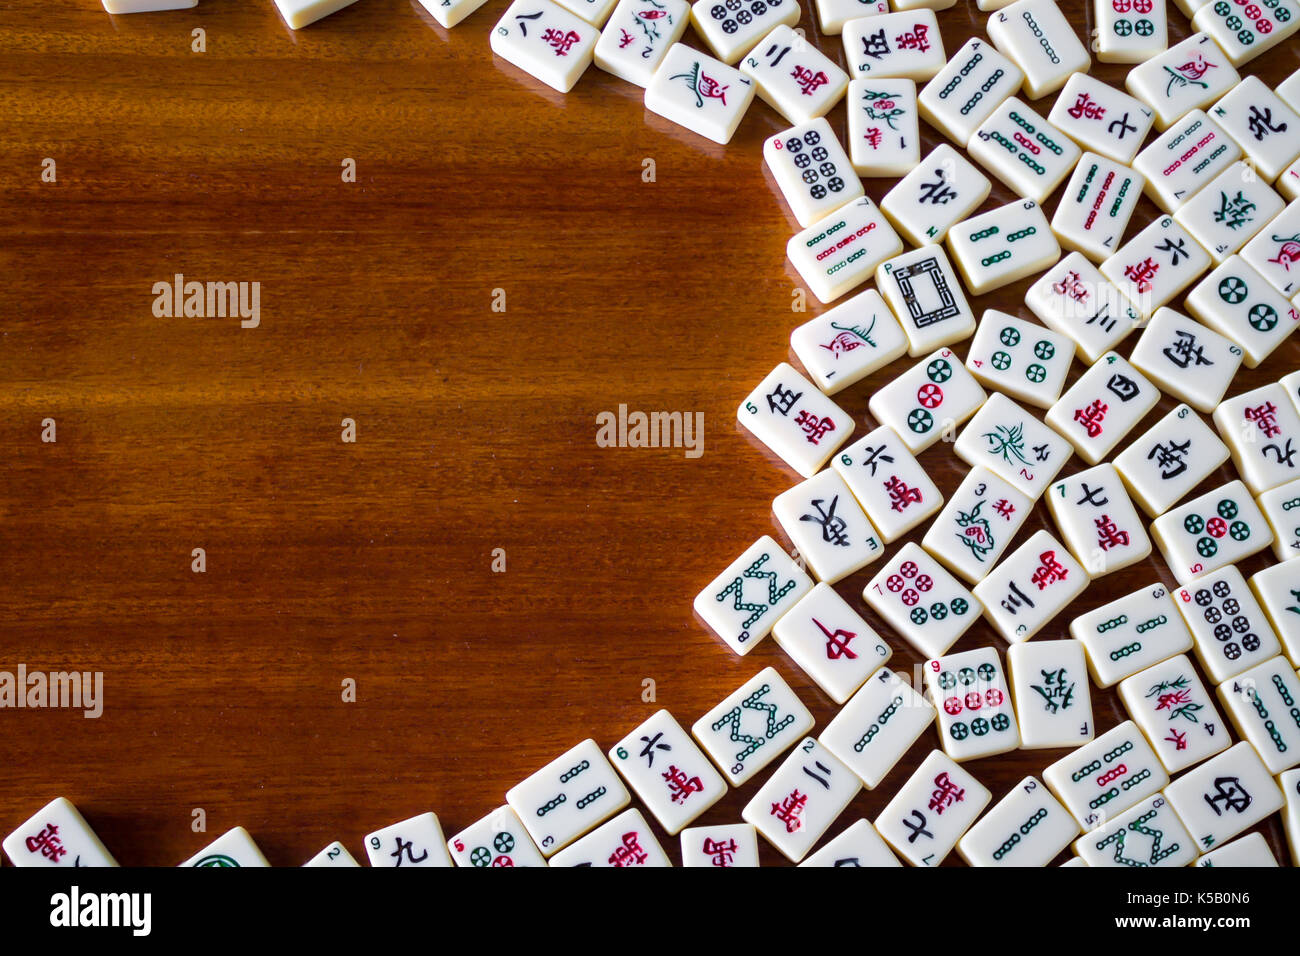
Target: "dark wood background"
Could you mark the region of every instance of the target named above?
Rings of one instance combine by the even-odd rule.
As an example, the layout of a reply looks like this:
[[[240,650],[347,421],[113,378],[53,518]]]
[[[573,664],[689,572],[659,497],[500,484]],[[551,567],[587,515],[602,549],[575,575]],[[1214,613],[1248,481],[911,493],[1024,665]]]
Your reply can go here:
[[[789,349],[789,332],[822,306],[794,315],[785,243],[796,229],[761,161],[761,141],[787,124],[757,100],[728,148],[711,144],[644,111],[641,91],[593,68],[563,97],[490,54],[487,33],[508,3],[494,0],[450,32],[412,0],[367,0],[295,34],[267,1],[205,0],[193,11],[109,18],[95,0],[16,0],[0,13],[0,669],[103,671],[104,714],[96,721],[66,710],[0,710],[0,832],[7,833],[56,794],[74,800],[122,864],[175,865],[232,825],[246,825],[274,865],[299,865],[334,838],[362,858],[365,832],[432,808],[450,835],[502,803],[506,789],[586,736],[606,749],[659,706],[687,725],[763,666],[775,664],[825,726],[836,708],[769,639],[742,660],[692,618],[693,595],[759,534],[776,533],[769,502],[797,479],[736,425],[738,402]],[[262,283],[262,327],[245,330],[234,319],[154,318],[152,284],[179,272],[195,279]],[[705,413],[705,452],[597,448],[595,416],[618,407]],[[969,764],[997,798],[1061,753],[1022,751]],[[929,731],[876,791],[860,795],[830,833],[879,810],[938,738]],[[1092,584],[1071,612],[1082,612],[1170,573],[1157,558]],[[965,0],[939,16],[949,55],[988,19]],[[1297,368],[1300,342],[1289,342],[1258,370],[1241,370],[1231,395]],[[865,434],[869,394],[908,366],[905,359],[838,396]],[[947,495],[967,470],[942,443],[922,457]],[[1300,64],[1295,48],[1275,50],[1245,68],[1274,85]],[[700,822],[733,822],[766,773],[713,808]],[[972,302],[1026,316],[1023,282]],[[1116,694],[1093,690],[1100,730],[1125,718]],[[841,38],[820,36],[807,0],[800,26],[842,64]],[[872,566],[837,588],[885,634],[859,596]],[[981,621],[954,648],[1004,643]],[[1091,3],[1064,2],[1082,36],[1092,25]],[[921,658],[894,636],[894,667],[908,672]],[[1094,74],[1120,87],[1127,68],[1094,63]],[[1171,44],[1189,33],[1189,22],[1170,4]],[[1287,860],[1275,819],[1264,827],[1280,860]],[[357,421],[357,444],[340,442],[342,418]],[[207,549],[207,573],[190,572],[194,547]],[[1018,537],[1051,524],[1040,506]],[[57,444],[40,442],[44,418],[57,420]],[[57,183],[40,182],[43,158],[56,159]],[[207,53],[190,52],[193,28],[207,31]],[[507,572],[491,573],[492,549],[505,548]],[[357,183],[340,181],[345,157],[356,159]],[[508,312],[490,311],[495,288],[506,289]],[[207,833],[191,832],[193,809],[206,810]],[[1157,214],[1144,199],[1130,234]],[[344,678],[357,681],[357,702],[341,702]],[[641,182],[645,157],[656,160],[657,182]],[[656,681],[657,702],[642,702],[643,679]],[[1013,198],[996,183],[986,209]],[[1041,638],[1065,636],[1067,612]],[[867,181],[877,200],[893,181]],[[829,117],[843,136],[844,105]],[[1176,404],[1165,398],[1143,427]],[[1205,487],[1234,477],[1226,466]]]

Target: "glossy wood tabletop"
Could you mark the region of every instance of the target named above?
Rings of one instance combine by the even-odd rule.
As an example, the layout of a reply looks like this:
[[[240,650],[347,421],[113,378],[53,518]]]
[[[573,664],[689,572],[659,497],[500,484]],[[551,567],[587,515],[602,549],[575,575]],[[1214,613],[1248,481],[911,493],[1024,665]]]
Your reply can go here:
[[[0,12],[0,671],[102,671],[103,716],[58,709],[0,710],[0,832],[7,833],[56,794],[72,798],[122,864],[174,865],[235,824],[248,827],[274,865],[298,865],[336,838],[360,858],[365,832],[433,808],[449,835],[503,803],[505,790],[586,736],[607,748],[660,706],[688,725],[762,667],[774,664],[825,725],[837,708],[770,640],[739,659],[692,615],[692,597],[760,534],[777,534],[770,500],[798,479],[736,425],[737,403],[789,349],[790,330],[824,307],[791,311],[799,280],[783,253],[795,226],[761,160],[761,140],[788,124],[756,100],[729,147],[716,146],[645,111],[641,91],[593,68],[563,97],[490,54],[487,33],[508,4],[494,0],[452,31],[441,29],[415,0],[367,0],[296,33],[284,26],[269,0],[206,0],[190,11],[109,18],[96,0],[14,0]],[[597,447],[596,417],[619,408],[703,413],[703,451]],[[196,280],[260,283],[260,320],[155,316],[153,286],[179,273]],[[1158,557],[1098,581],[1041,636],[1062,636],[1070,617],[1170,574]],[[1061,752],[1021,751],[967,765],[998,797]],[[832,831],[878,812],[939,738],[930,730],[875,792],[862,792]],[[836,586],[891,641],[900,672],[921,661],[860,599],[871,567]],[[949,55],[988,19],[965,0],[939,16]],[[1232,395],[1300,367],[1300,341],[1234,380]],[[838,397],[865,434],[868,396],[911,363],[903,359]],[[967,471],[942,442],[921,457],[946,495]],[[1294,43],[1246,66],[1272,86],[1300,65]],[[711,809],[702,822],[734,822],[764,774]],[[1023,282],[971,302],[1026,316]],[[1116,693],[1093,691],[1101,730],[1125,718]],[[842,64],[840,37],[821,37],[806,0],[800,26]],[[954,648],[1005,644],[981,621]],[[1081,36],[1092,27],[1091,4],[1064,2]],[[1094,74],[1120,87],[1126,68],[1094,63]],[[1170,5],[1171,43],[1188,34],[1189,22]],[[1050,523],[1040,506],[1017,540]],[[1263,827],[1281,860],[1286,852],[1273,821]],[[1129,234],[1156,215],[1144,199]],[[996,183],[985,209],[1013,198]],[[206,52],[192,52],[194,29],[206,31]],[[1236,476],[1225,466],[1201,490]],[[868,180],[877,200],[893,181]],[[1164,398],[1146,426],[1176,404]],[[844,133],[844,105],[830,119]]]

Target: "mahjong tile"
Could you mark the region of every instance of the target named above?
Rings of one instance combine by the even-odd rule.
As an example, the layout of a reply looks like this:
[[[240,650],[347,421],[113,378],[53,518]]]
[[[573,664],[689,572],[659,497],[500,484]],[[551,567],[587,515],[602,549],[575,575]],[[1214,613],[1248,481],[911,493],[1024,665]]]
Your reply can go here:
[[[600,28],[606,23],[615,5],[616,0],[554,0],[558,5],[577,15],[595,27]]]
[[[1204,32],[1217,42],[1232,63],[1239,66],[1280,44],[1300,28],[1300,6],[1291,0],[1256,5],[1246,0],[1217,0],[1200,8],[1192,18],[1193,29]]]
[[[593,739],[588,738],[507,791],[506,800],[524,824],[534,842],[544,855],[549,857],[626,806],[631,798],[618,776]]]
[[[643,88],[647,87],[670,47],[681,39],[689,22],[690,6],[687,0],[619,0],[594,49],[594,60],[597,67],[619,78]]]
[[[1095,0],[1094,40],[1098,60],[1105,63],[1140,63],[1166,50],[1168,45],[1168,20],[1165,0]]]
[[[1240,868],[1279,867],[1265,837],[1260,832],[1253,832],[1230,842],[1211,852],[1200,857],[1193,865],[1197,867],[1231,867]]]
[[[922,546],[949,570],[972,584],[982,579],[997,562],[1032,510],[1033,501],[1012,485],[983,466],[975,466],[949,499],[924,536]]]
[[[1241,157],[1241,150],[1216,122],[1200,110],[1194,110],[1172,124],[1138,154],[1132,167],[1146,178],[1145,193],[1165,212],[1174,212]]]
[[[870,279],[878,264],[903,251],[903,242],[870,197],[863,196],[793,236],[787,243],[787,255],[806,284],[821,303],[831,302]]]
[[[1300,371],[1296,371],[1284,376],[1280,379],[1280,383],[1286,391],[1289,399],[1295,406],[1298,412],[1300,412]]]
[[[1049,410],[1046,417],[1047,423],[1067,439],[1086,462],[1095,464],[1104,459],[1120,440],[1140,422],[1159,400],[1159,391],[1129,363],[1114,352],[1105,354],[1082,375]]]
[[[862,780],[867,789],[873,789],[881,783],[915,742],[934,722],[936,710],[928,700],[886,666],[875,673],[830,722],[819,736],[820,742]]]
[[[331,867],[352,868],[361,867],[357,861],[340,841],[333,841],[302,866],[314,868]]]
[[[841,476],[833,470],[824,470],[778,496],[773,503],[774,515],[800,555],[820,581],[833,583],[860,569],[884,554],[883,542]]]
[[[1270,181],[1278,178],[1290,164],[1300,156],[1300,116],[1256,76],[1247,76],[1236,87],[1215,103],[1210,112],[1216,122],[1241,147],[1261,176]]]
[[[1080,834],[1080,829],[1076,821],[1036,778],[1029,776],[1023,779],[1001,800],[990,809],[957,843],[957,852],[969,865],[977,867],[1045,867]]]
[[[1292,559],[1271,566],[1251,577],[1249,581],[1250,586],[1281,642],[1285,653],[1293,665],[1300,665],[1300,559]],[[1292,530],[1291,536],[1300,537]]]
[[[942,749],[957,762],[1009,752],[1020,747],[1020,736],[1008,683],[996,650],[991,646],[927,660],[924,669],[927,692],[938,708],[938,721]]]
[[[846,99],[848,118],[848,141],[850,160],[856,172],[863,177],[900,177],[918,167],[920,160],[919,114],[917,110],[915,82],[911,80],[867,77],[851,80]]]
[[[1062,245],[1072,251],[1082,253],[1094,261],[1101,262],[1119,248],[1133,213],[1142,194],[1145,178],[1127,167],[1094,153],[1085,152],[1081,157],[1062,195],[1052,219],[1051,227]]]
[[[682,866],[687,867],[750,868],[760,866],[756,828],[750,823],[693,827],[681,832]]]
[[[1068,867],[1082,867],[1086,868],[1089,865],[1080,856],[1071,856],[1068,860],[1059,866],[1063,868]]]
[[[979,206],[989,195],[992,186],[989,180],[963,156],[946,144],[940,144],[888,191],[882,200],[881,209],[897,229],[908,241],[917,246],[942,242],[949,228]]]
[[[551,867],[671,867],[671,863],[640,812],[635,809],[628,809],[552,857],[550,863]]]
[[[3,841],[3,849],[15,867],[118,867],[117,863],[72,802],[62,797],[57,797],[21,825]]]
[[[909,450],[918,453],[929,447],[943,435],[952,433],[982,405],[988,395],[952,352],[945,348],[936,351],[875,393],[868,402],[869,410],[876,420],[894,429]]]
[[[533,842],[515,811],[507,805],[499,808],[460,832],[447,841],[447,847],[456,865],[462,867],[510,867],[541,868],[547,866],[546,860]]]
[[[1075,352],[1075,343],[1064,334],[997,310],[984,311],[967,355],[965,366],[981,384],[1027,404],[1047,408],[1059,398]]]
[[[969,465],[986,467],[1034,500],[1039,498],[1074,452],[1066,440],[1003,394],[994,392],[961,431],[953,448],[955,454]]]
[[[1230,339],[1167,307],[1157,310],[1130,353],[1130,362],[1163,391],[1203,412],[1212,412],[1221,400],[1242,362],[1243,350]]]
[[[739,655],[744,656],[765,637],[779,618],[790,610],[813,586],[813,581],[770,536],[764,535],[748,548],[698,594],[693,605],[695,611],[718,636]]]
[[[755,95],[755,87],[752,79],[730,66],[678,42],[671,44],[647,85],[644,100],[645,108],[712,141],[725,145],[729,142]]]
[[[1272,531],[1242,481],[1234,480],[1163,514],[1151,524],[1151,533],[1176,579],[1184,585],[1268,547],[1272,540]]]
[[[1146,558],[1152,552],[1150,539],[1115,467],[1109,463],[1102,463],[1055,482],[1048,493],[1047,500],[1052,517],[1066,545],[1094,579],[1132,565]]]
[[[902,867],[901,863],[868,820],[860,819],[828,842],[818,851],[804,859],[799,867]]]
[[[1275,86],[1275,93],[1293,110],[1300,112],[1300,69],[1298,69]]]
[[[774,668],[768,667],[758,673],[692,725],[691,733],[733,786],[740,787],[807,733],[813,725],[815,719]]]
[[[1300,763],[1300,678],[1285,657],[1278,656],[1235,676],[1218,687],[1218,695],[1239,735],[1253,746],[1271,774],[1277,774]]]
[[[570,91],[592,61],[594,48],[600,32],[596,27],[550,0],[514,0],[490,34],[490,47],[495,54],[562,93]]]
[[[1279,177],[1275,184],[1277,191],[1289,202],[1300,198],[1300,158],[1288,165],[1288,166]]]
[[[968,290],[974,295],[984,294],[1046,269],[1061,257],[1061,249],[1039,205],[1032,200],[1019,200],[956,224],[947,232],[947,243]]]
[[[1093,739],[1095,734],[1088,674],[1083,645],[1076,639],[1033,641],[1011,645],[1006,653],[1013,701],[1017,715],[1022,749],[1046,749],[1078,746]]]
[[[888,0],[816,0],[815,6],[821,32],[825,35],[839,35],[847,21],[859,18],[866,18],[887,15],[890,11]]]
[[[1281,647],[1266,617],[1238,569],[1230,564],[1175,592],[1176,603],[1193,635],[1197,658],[1213,682],[1220,683],[1281,653]]]
[[[893,428],[882,425],[834,458],[830,466],[846,483],[885,543],[892,542],[935,513],[942,506],[943,497],[924,468],[920,465]]]
[[[1161,515],[1198,485],[1228,459],[1229,451],[1213,430],[1188,405],[1179,405],[1136,439],[1113,460],[1132,498],[1151,519]]]
[[[778,622],[774,630],[775,641],[837,704],[843,704],[878,669],[892,657],[892,649],[850,605],[830,585],[823,583],[818,585]]]
[[[1184,867],[1196,860],[1197,850],[1195,842],[1165,796],[1155,794],[1123,813],[1115,816],[1077,840],[1074,846],[1075,852],[1091,867]]]
[[[946,57],[936,15],[932,8],[891,13],[883,16],[849,20],[843,26],[843,41],[849,73],[854,77],[878,80],[888,77],[905,78],[920,82],[929,80],[944,67]]]
[[[902,637],[918,650],[932,657],[945,653],[978,619],[982,609],[979,601],[934,559],[916,544],[908,542],[902,545],[882,570],[865,587],[863,597]]]
[[[178,866],[185,867],[239,867],[252,868],[271,867],[245,827],[237,826],[227,831],[195,855]],[[403,835],[411,835],[412,842],[396,847],[394,852],[403,853],[402,859],[409,866],[452,866],[442,842],[442,834],[433,814],[427,814],[434,819],[432,829],[422,817],[406,822],[413,827],[401,831]],[[383,858],[377,861],[368,836],[366,842],[372,866],[400,866]],[[390,832],[405,824],[399,824],[371,835],[394,835]]]
[[[420,0],[421,5],[434,17],[441,26],[449,29],[456,26],[483,5],[486,0]],[[194,6],[192,2],[187,6]]]
[[[1214,0],[1172,0],[1175,6],[1190,20],[1197,10],[1209,3],[1214,2]]]
[[[1128,713],[1141,728],[1166,769],[1173,775],[1226,749],[1232,742],[1225,723],[1189,658],[1184,653],[1131,675],[1119,684],[1118,691]]]
[[[755,80],[758,96],[791,123],[801,124],[813,118],[823,116],[843,97],[849,81],[849,75],[835,63],[787,25],[777,26],[752,49],[740,63],[740,71]]]
[[[1089,54],[1062,11],[1053,0],[1019,0],[988,17],[987,30],[990,39],[999,51],[1011,59],[1025,73],[1024,90],[1028,98],[1037,99],[1061,88],[1073,72],[1088,72],[1092,63]]]
[[[907,340],[896,318],[875,289],[868,289],[798,327],[791,333],[791,346],[804,368],[825,393],[833,395],[902,356],[907,351]]]
[[[756,827],[761,835],[791,861],[798,864],[862,788],[860,779],[814,738],[806,737],[755,794],[742,811],[742,819]]]
[[[1127,75],[1125,86],[1129,93],[1149,106],[1154,111],[1156,128],[1162,130],[1192,110],[1208,106],[1237,84],[1241,78],[1218,44],[1204,33],[1195,33],[1166,51],[1133,68]]]
[[[1290,203],[1277,217],[1268,222],[1262,230],[1244,246],[1241,252],[1242,258],[1279,291],[1288,297],[1295,298],[1300,289],[1300,267],[1293,271],[1292,266],[1300,266],[1300,201]]]
[[[973,36],[950,58],[945,66],[922,90],[918,97],[918,105],[922,118],[952,141],[963,147],[968,144],[976,129],[1006,99],[1020,91],[1025,76],[1018,66],[988,43]]]
[[[1292,770],[1279,775],[1278,781],[1284,792],[1285,804],[1282,815],[1282,821],[1291,855],[1293,865],[1300,865],[1300,770]]]
[[[1086,588],[1090,579],[1084,567],[1047,531],[1037,531],[972,588],[975,596],[984,607],[985,614],[1001,636],[1011,644],[1029,640]]]
[[[853,432],[854,424],[850,417],[787,363],[780,363],[741,404],[737,412],[739,422],[803,477],[812,477]]]
[[[1124,339],[1138,324],[1140,317],[1132,304],[1080,252],[1070,252],[1027,290],[1025,304],[1046,326],[1071,338],[1078,347],[1081,358],[1088,363],[1094,362]]]
[[[1239,256],[1233,255],[1195,286],[1185,300],[1188,311],[1206,325],[1235,341],[1243,350],[1243,364],[1248,368],[1255,368],[1294,331],[1300,322],[1300,310]]]
[[[1174,213],[1174,217],[1211,256],[1214,262],[1220,263],[1237,251],[1284,208],[1284,201],[1255,171],[1247,162],[1237,161],[1219,174]]]
[[[991,792],[950,757],[937,750],[931,752],[879,815],[874,824],[877,831],[904,860],[915,866],[938,867],[991,800]]]
[[[290,29],[298,30],[338,11],[350,5],[356,0],[275,0],[276,7]],[[104,5],[107,12],[113,14],[193,8],[198,0],[105,0]]]
[[[1021,197],[1041,203],[1065,180],[1080,158],[1081,152],[1077,145],[1015,96],[1003,102],[976,130],[967,147],[970,156]],[[1017,0],[1018,4],[1040,0]]]
[[[1108,687],[1137,672],[1190,649],[1193,645],[1192,636],[1164,584],[1155,583],[1075,618],[1070,625],[1070,635],[1083,644],[1088,656],[1089,671],[1097,686]]]
[[[692,22],[696,31],[717,57],[725,63],[734,64],[766,35],[778,25],[792,26],[800,19],[801,9],[797,0],[698,0],[692,6]]]
[[[1243,393],[1221,403],[1214,411],[1212,418],[1220,435],[1228,446],[1236,469],[1252,492],[1257,494],[1300,477],[1300,464],[1296,460],[1300,438],[1300,411],[1289,401],[1287,390],[1278,382]]]
[[[1067,81],[1054,103],[1048,117],[1049,121],[1084,149],[1124,165],[1130,164],[1154,122],[1154,112],[1139,100],[1085,73],[1075,73]]]
[[[895,10],[908,11],[924,8],[940,11],[955,6],[956,0],[891,0],[891,5]]]
[[[1224,752],[1181,776],[1166,788],[1165,796],[1203,853],[1221,845],[1284,806],[1283,794],[1252,746],[1246,742],[1240,742]]]
[[[851,169],[848,157],[826,118],[817,118],[772,136],[765,141],[763,148],[764,160],[781,190],[783,196],[801,227],[806,227],[824,218],[864,194],[863,185]]]
[[[1160,790],[1169,782],[1169,776],[1135,723],[1129,719],[1050,765],[1043,772],[1043,781],[1088,832]]]
[[[669,711],[661,708],[608,751],[608,759],[669,835],[674,835],[701,815],[726,794],[727,784]]]
[[[909,342],[909,355],[918,356],[969,337],[975,330],[974,314],[963,292],[950,262],[940,246],[924,245],[887,260],[876,269],[876,284],[900,321]]]

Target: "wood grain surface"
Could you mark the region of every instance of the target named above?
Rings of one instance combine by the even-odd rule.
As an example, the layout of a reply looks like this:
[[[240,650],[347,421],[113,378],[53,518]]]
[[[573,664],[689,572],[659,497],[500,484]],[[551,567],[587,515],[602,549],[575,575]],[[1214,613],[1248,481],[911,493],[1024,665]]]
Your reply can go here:
[[[360,858],[365,832],[432,808],[450,835],[501,804],[508,788],[586,736],[607,748],[660,706],[688,725],[763,666],[775,665],[825,726],[836,708],[770,640],[739,659],[692,616],[693,595],[759,535],[777,534],[770,501],[798,479],[736,425],[737,403],[789,349],[789,332],[823,307],[791,312],[798,279],[783,253],[795,226],[761,160],[761,140],[788,125],[757,100],[730,146],[718,147],[645,111],[640,90],[593,69],[564,97],[491,55],[487,34],[508,3],[494,0],[450,32],[412,0],[365,0],[298,33],[288,30],[268,0],[205,0],[193,11],[109,18],[95,0],[14,0],[0,14],[0,670],[103,671],[103,716],[55,709],[0,711],[0,832],[7,833],[56,794],[72,798],[123,865],[174,865],[235,824],[248,827],[274,865],[298,865],[336,838]],[[261,326],[245,330],[236,318],[155,318],[152,285],[178,273],[197,280],[261,282]],[[704,451],[597,448],[595,418],[618,407],[704,413]],[[1171,574],[1158,557],[1096,582],[1041,637],[1063,636],[1070,617]],[[1021,751],[967,765],[998,797],[1061,753]],[[879,811],[939,738],[930,730],[876,791],[861,793],[831,832]],[[871,567],[836,586],[894,645],[894,667],[909,672],[921,659],[862,603]],[[1234,380],[1232,395],[1300,368],[1298,341]],[[868,396],[911,364],[905,358],[837,397],[866,434]],[[965,0],[939,16],[949,55],[988,19]],[[921,457],[946,495],[967,471],[943,442]],[[1245,67],[1273,86],[1300,64],[1291,42]],[[717,804],[701,822],[733,822],[766,773]],[[1027,316],[1023,282],[971,302]],[[1099,731],[1125,719],[1117,694],[1092,690]],[[821,37],[807,0],[800,24],[814,43],[843,63],[840,37]],[[954,648],[1005,644],[981,621]],[[1062,2],[1082,37],[1092,28],[1091,3]],[[1189,34],[1189,21],[1170,5],[1171,44]],[[1094,63],[1093,74],[1121,87],[1126,68]],[[1279,859],[1287,859],[1275,818],[1263,826]],[[1040,505],[1015,542],[1050,522]],[[1157,214],[1144,198],[1129,236]],[[192,549],[206,549],[206,573],[191,572]],[[356,420],[357,442],[341,442],[342,419]],[[194,28],[206,30],[207,52],[190,51]],[[41,442],[44,419],[57,421],[57,443]],[[57,182],[41,182],[43,159],[56,160]],[[1014,198],[996,183],[985,209]],[[205,810],[207,833],[191,831],[194,809]],[[344,159],[356,160],[357,182],[342,182]],[[494,289],[506,290],[507,312],[492,312]],[[656,182],[642,182],[642,159],[655,160]],[[506,572],[491,571],[496,548],[506,549]],[[356,680],[356,703],[341,700],[346,678]],[[1236,476],[1226,465],[1198,491]],[[643,680],[655,681],[657,701],[642,701]],[[893,181],[866,181],[877,201]],[[1144,428],[1176,404],[1164,398]],[[941,140],[925,127],[923,153]],[[829,118],[843,135],[843,104]]]

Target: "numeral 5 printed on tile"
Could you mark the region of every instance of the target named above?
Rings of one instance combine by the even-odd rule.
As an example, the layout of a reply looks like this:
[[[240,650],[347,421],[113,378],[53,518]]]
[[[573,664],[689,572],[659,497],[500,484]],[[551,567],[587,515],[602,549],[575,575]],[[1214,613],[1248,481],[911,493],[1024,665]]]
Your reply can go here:
[[[1045,783],[1088,832],[1162,789],[1169,781],[1168,775],[1136,724],[1130,719],[1050,765],[1043,773]]]
[[[935,12],[928,8],[912,11],[902,11],[869,18],[857,17],[846,22],[843,31],[843,42],[850,75],[872,79],[901,78],[918,81],[930,80],[945,64],[945,52]]]
[[[779,618],[793,607],[814,586],[812,581],[769,536],[762,536],[697,595],[693,605],[696,613],[739,655],[745,655],[766,636]]]
[[[780,363],[742,403],[737,412],[739,422],[806,479],[816,473],[853,431],[854,423],[850,417],[788,364]]]
[[[980,164],[1019,196],[1041,203],[1065,180],[1080,158],[1081,151],[1071,140],[1017,98],[1011,97],[977,128],[968,146],[968,153]]]
[[[686,732],[667,710],[659,710],[608,751],[609,760],[669,835],[675,834],[697,818],[725,795],[728,786]]]
[[[1094,579],[1119,570],[1146,558],[1151,552],[1151,542],[1114,466],[1107,462],[1055,483],[1048,494],[1049,511],[1068,548]]]
[[[1272,540],[1272,533],[1259,509],[1241,481],[1233,481],[1164,514],[1151,524],[1151,534],[1179,584],[1185,584],[1245,558],[1268,546]]]
[[[953,430],[977,411],[987,398],[985,391],[949,349],[940,349],[875,393],[868,402],[869,411],[881,424],[892,428],[911,452],[918,453],[929,447],[947,431]]]
[[[921,652],[933,657],[942,654],[978,620],[982,608],[979,601],[934,559],[913,542],[907,542],[899,548],[880,573],[868,583],[863,593],[864,599],[878,613],[905,639]]]
[[[806,737],[743,808],[742,818],[756,827],[766,840],[794,863],[801,860],[861,789],[861,781],[814,738]]]
[[[885,543],[894,541],[936,512],[943,503],[942,495],[893,428],[882,425],[832,459],[832,470],[841,477],[863,508]]]
[[[508,791],[507,802],[518,815],[541,852],[549,857],[627,805],[631,797],[593,739],[582,742]]]
[[[478,868],[491,867],[547,867],[546,860],[533,842],[515,811],[508,806],[502,806],[452,837],[446,844],[457,866]]]
[[[938,717],[941,741],[944,751],[955,760],[961,761],[1008,752],[1020,747],[1020,738],[1009,688],[996,650],[990,646],[926,661],[924,668],[927,690],[939,709]]]
[[[692,725],[692,734],[734,787],[741,786],[807,733],[814,723],[812,715],[776,671],[770,667],[761,671]]]

